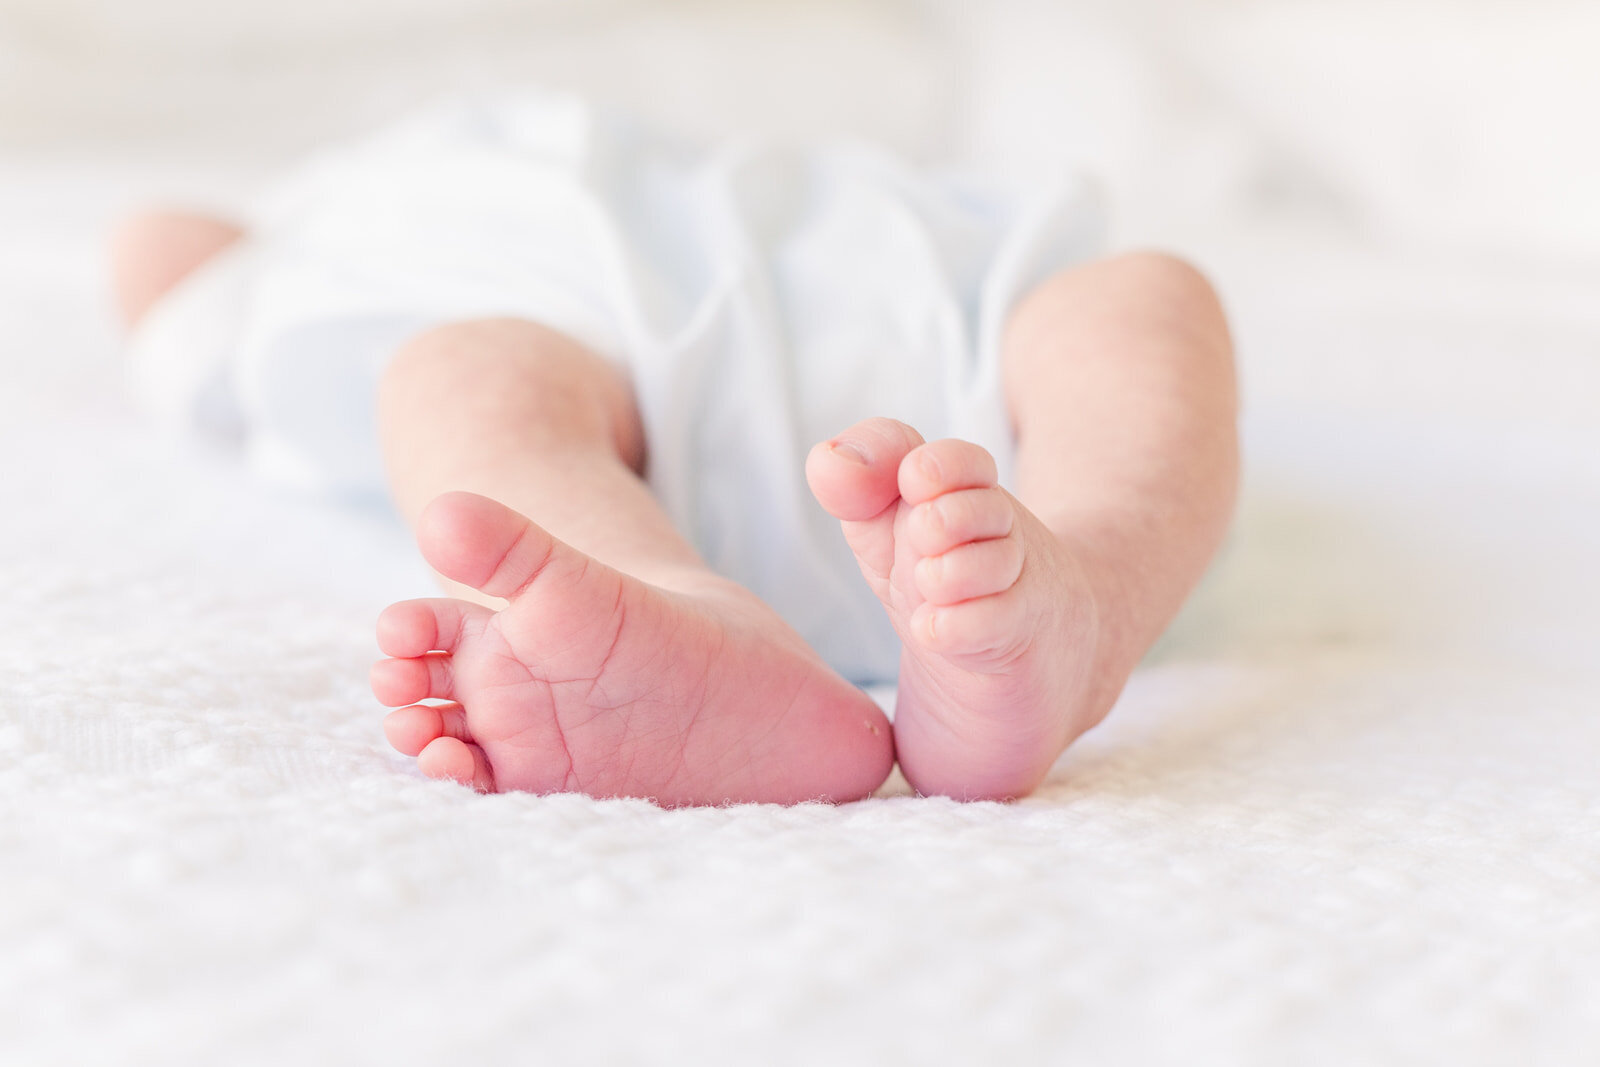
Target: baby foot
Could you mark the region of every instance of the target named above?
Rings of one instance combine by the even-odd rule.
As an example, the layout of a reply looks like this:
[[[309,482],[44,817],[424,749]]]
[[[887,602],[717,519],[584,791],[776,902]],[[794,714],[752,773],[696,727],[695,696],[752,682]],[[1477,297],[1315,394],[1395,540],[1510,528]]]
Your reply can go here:
[[[913,428],[890,419],[871,419],[814,448],[807,461],[807,478],[822,507],[839,520],[870,586],[880,598],[903,642],[894,730],[899,763],[907,780],[920,792],[972,799],[1017,797],[1034,789],[1066,746],[1104,713],[1090,691],[1100,619],[1086,569],[1076,555],[997,482],[996,466],[988,451],[959,439],[926,443]]]
[[[384,722],[389,741],[430,776],[455,779],[483,791],[582,792],[596,796],[648,796],[665,805],[857,799],[874,791],[893,766],[892,738],[887,722],[869,698],[829,669],[794,632],[752,594],[707,572],[684,574],[671,591],[624,575],[565,545],[525,518],[486,497],[451,492],[429,505],[417,527],[422,555],[443,576],[509,602],[501,611],[453,599],[413,600],[392,605],[378,620],[378,642],[387,657],[373,668],[372,689],[382,704],[399,708]]]

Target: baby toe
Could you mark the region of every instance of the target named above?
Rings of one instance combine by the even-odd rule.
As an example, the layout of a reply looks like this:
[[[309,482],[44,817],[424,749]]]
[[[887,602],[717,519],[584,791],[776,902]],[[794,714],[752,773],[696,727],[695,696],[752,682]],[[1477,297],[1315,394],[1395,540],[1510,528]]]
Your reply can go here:
[[[940,555],[923,558],[916,564],[915,577],[918,592],[925,601],[937,605],[949,605],[1002,592],[1014,585],[1023,570],[1024,552],[1019,537],[1004,537],[996,539],[966,543]]]
[[[429,778],[452,780],[484,793],[495,791],[492,769],[483,751],[479,746],[450,737],[439,737],[426,746],[418,756],[418,768]]]
[[[922,556],[939,556],[964,543],[1004,537],[1011,533],[1015,522],[1015,510],[1007,493],[997,487],[954,491],[937,496],[912,508],[907,519],[906,534],[913,551]]]
[[[468,739],[464,710],[456,703],[440,705],[412,705],[395,710],[385,717],[383,727],[387,739],[395,749],[408,756],[418,756],[433,740],[446,735],[463,741]]]
[[[928,652],[948,656],[1003,657],[1025,643],[1031,635],[1024,598],[1001,593],[949,605],[940,605],[929,602],[920,605],[911,616],[910,629],[914,639]]]
[[[460,641],[470,620],[477,616],[487,617],[493,614],[489,609],[459,600],[443,598],[431,598],[399,602],[391,605],[380,614],[375,628],[379,649],[387,656],[398,658],[414,658],[433,651],[452,652]]]
[[[996,462],[988,451],[973,443],[956,439],[944,439],[925,444],[907,454],[899,466],[898,483],[900,494],[909,504],[916,505],[941,494],[959,490],[994,486],[998,478]]]
[[[514,598],[557,558],[570,558],[571,554],[561,552],[549,532],[496,500],[468,492],[455,491],[442,494],[427,505],[417,523],[417,542],[426,561],[445,578],[459,582],[493,597]]]
[[[834,517],[846,521],[863,521],[876,516],[898,499],[897,471],[906,454],[923,443],[921,435],[909,425],[888,418],[874,418],[858,423],[830,440],[818,444],[811,450],[806,463],[807,481],[819,503]]]
[[[371,670],[370,683],[375,697],[383,705],[393,707],[414,704],[430,698],[447,699],[453,697],[453,679],[449,655],[434,653],[412,658],[393,658],[378,661]]]

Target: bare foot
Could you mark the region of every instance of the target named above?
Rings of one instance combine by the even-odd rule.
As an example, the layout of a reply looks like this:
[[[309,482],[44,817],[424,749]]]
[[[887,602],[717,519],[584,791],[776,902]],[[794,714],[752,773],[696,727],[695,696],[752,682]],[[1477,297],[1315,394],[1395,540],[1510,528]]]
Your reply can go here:
[[[919,792],[971,799],[1019,797],[1036,787],[1065,746],[1105,714],[1091,693],[1100,618],[1087,570],[1077,556],[1014,497],[998,486],[995,462],[986,450],[958,439],[926,443],[913,428],[890,419],[871,419],[814,448],[807,461],[807,478],[822,507],[839,520],[864,574],[904,642],[894,729],[900,769]]]
[[[417,526],[424,558],[445,577],[510,602],[501,612],[454,599],[411,600],[390,606],[378,620],[378,645],[388,657],[373,667],[372,691],[392,712],[384,724],[389,740],[431,776],[455,779],[483,791],[582,792],[593,796],[647,796],[665,805],[860,799],[886,779],[894,759],[890,726],[870,699],[832,671],[759,598],[705,571],[668,575],[663,588],[626,576],[560,542],[522,516],[484,497],[452,492],[430,504]]]

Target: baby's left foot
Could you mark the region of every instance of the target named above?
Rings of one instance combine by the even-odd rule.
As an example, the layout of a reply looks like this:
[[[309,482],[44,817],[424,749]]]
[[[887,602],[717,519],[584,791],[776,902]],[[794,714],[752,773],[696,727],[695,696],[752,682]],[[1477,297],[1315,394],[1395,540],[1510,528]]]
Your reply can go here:
[[[808,481],[821,506],[838,519],[865,575],[904,642],[894,727],[898,761],[907,780],[921,793],[980,799],[1013,798],[1035,789],[1063,748],[1104,715],[1104,687],[1096,683],[1101,616],[1086,563],[1014,497],[998,486],[994,458],[976,444],[957,440],[925,442],[913,428],[890,419],[871,419],[814,448],[807,462]]]

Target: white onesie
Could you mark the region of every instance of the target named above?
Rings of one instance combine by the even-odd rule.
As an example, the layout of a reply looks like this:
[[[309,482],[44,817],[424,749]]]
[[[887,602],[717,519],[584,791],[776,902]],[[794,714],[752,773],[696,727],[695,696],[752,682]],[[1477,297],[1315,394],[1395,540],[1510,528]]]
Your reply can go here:
[[[251,237],[189,277],[147,317],[134,340],[133,373],[137,394],[166,420],[187,426],[221,424],[242,432],[252,463],[267,474],[338,494],[382,494],[384,485],[374,426],[375,387],[387,359],[410,335],[445,322],[504,316],[538,321],[577,339],[631,373],[647,438],[650,486],[669,515],[712,566],[760,594],[844,676],[863,684],[893,681],[899,642],[858,571],[836,524],[812,500],[802,474],[807,449],[860,419],[880,414],[908,421],[928,438],[969,438],[994,452],[1006,481],[1013,444],[1000,390],[999,346],[1009,310],[1037,281],[1099,252],[1103,219],[1088,183],[1073,175],[1052,176],[1020,194],[919,173],[861,146],[799,151],[752,143],[702,150],[567,95],[528,93],[438,107],[361,143],[327,152],[287,179],[252,221]]]

